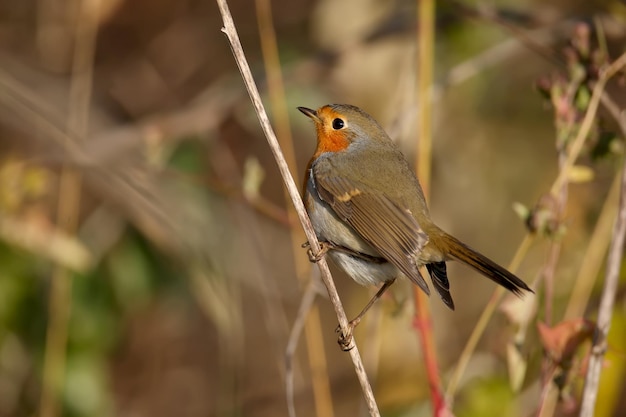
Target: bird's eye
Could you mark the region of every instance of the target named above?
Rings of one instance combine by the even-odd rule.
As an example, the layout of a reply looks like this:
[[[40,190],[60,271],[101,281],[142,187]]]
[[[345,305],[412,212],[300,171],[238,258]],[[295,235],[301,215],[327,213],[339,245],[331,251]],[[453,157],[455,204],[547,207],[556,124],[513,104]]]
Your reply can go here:
[[[345,123],[342,119],[338,118],[335,118],[332,122],[332,126],[334,130],[338,130],[342,129],[345,125]]]

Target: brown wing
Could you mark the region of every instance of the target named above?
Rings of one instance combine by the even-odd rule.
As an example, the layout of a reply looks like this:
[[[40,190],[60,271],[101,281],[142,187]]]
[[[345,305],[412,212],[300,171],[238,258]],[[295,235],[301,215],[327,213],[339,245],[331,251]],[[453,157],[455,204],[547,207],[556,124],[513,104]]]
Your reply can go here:
[[[421,275],[415,262],[416,256],[428,241],[428,238],[408,209],[401,208],[382,193],[373,193],[364,185],[343,178],[315,174],[313,169],[315,185],[321,199],[328,203],[340,218],[352,226],[356,232],[385,258],[396,266],[426,293],[431,294],[428,286]]]

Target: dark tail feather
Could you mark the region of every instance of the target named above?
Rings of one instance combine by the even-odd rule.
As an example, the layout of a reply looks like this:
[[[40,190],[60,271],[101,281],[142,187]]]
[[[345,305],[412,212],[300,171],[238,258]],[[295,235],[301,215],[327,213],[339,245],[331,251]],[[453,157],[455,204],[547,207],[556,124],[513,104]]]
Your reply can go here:
[[[439,294],[442,300],[451,310],[455,310],[455,306],[449,290],[449,281],[447,277],[446,262],[436,262],[438,263],[425,264],[431,277],[433,285]]]
[[[448,255],[453,258],[471,267],[493,281],[519,296],[523,294],[523,290],[533,292],[525,282],[507,270],[486,257],[470,248],[455,238],[443,232],[442,237],[448,250]]]

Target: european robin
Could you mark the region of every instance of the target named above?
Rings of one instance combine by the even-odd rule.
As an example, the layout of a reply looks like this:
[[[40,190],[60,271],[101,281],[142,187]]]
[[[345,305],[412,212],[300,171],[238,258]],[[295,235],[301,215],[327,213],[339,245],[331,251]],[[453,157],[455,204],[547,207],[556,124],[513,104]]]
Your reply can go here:
[[[398,277],[405,276],[430,295],[429,287],[419,271],[419,266],[426,265],[433,284],[446,306],[455,310],[446,270],[446,261],[455,260],[464,263],[513,293],[521,295],[523,290],[532,291],[520,278],[442,230],[432,222],[423,192],[416,176],[398,147],[375,120],[363,110],[351,105],[333,104],[314,110],[302,106],[297,109],[313,120],[317,134],[317,147],[305,173],[304,202],[317,236],[322,246],[322,253],[309,255],[314,262],[326,254],[354,280],[361,285],[383,285],[378,292],[358,316],[350,322],[350,334],[342,335],[344,347],[349,344],[353,330],[367,310]]]

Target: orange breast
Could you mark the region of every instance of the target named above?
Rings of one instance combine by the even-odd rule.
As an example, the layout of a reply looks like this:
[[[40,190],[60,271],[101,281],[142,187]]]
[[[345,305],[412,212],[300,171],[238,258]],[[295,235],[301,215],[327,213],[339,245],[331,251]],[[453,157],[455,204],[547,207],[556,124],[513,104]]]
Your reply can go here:
[[[345,136],[344,132],[338,131],[325,131],[324,126],[319,126],[317,134],[317,147],[313,158],[317,157],[323,153],[328,152],[337,152],[345,150],[348,146],[350,142]]]

